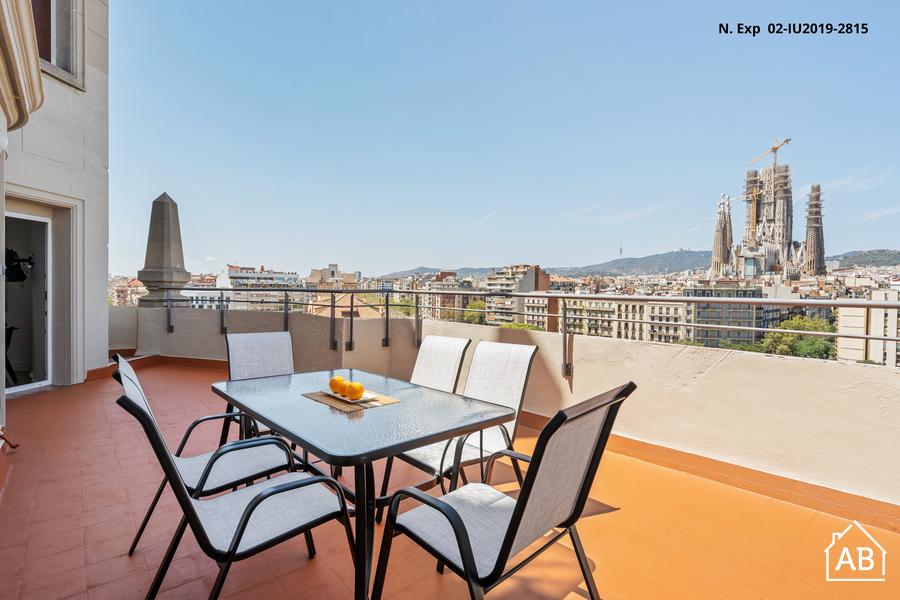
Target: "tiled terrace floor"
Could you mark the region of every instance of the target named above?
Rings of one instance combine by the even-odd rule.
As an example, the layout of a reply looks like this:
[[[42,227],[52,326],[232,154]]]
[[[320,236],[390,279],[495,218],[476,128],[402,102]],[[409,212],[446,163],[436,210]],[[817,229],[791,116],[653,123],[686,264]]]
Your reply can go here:
[[[180,514],[168,490],[134,558],[125,555],[131,537],[161,476],[139,427],[114,403],[120,388],[112,379],[22,396],[8,401],[8,430],[21,447],[8,457],[12,465],[0,497],[0,598],[142,598]],[[823,550],[834,532],[845,528],[847,520],[608,451],[601,465],[591,498],[619,509],[584,518],[579,526],[603,598],[900,598],[900,534],[872,527],[868,529],[889,552],[886,583],[825,583]],[[318,556],[308,560],[302,537],[235,565],[227,581],[223,596],[235,598],[350,598],[352,577],[348,552],[341,531],[333,524],[316,530]],[[209,383],[224,378],[224,370],[158,364],[138,371],[171,445],[175,446],[186,424],[197,416],[222,410],[221,402],[209,392]],[[575,558],[570,549],[560,544],[491,593],[492,598],[587,598]],[[388,577],[388,598],[465,598],[465,588],[456,576],[436,574],[433,560],[402,537],[396,542]],[[188,533],[166,578],[161,598],[205,598],[217,570]],[[193,450],[208,449],[217,438],[214,425],[196,437]],[[418,477],[397,465],[393,479],[396,485],[411,483]],[[518,446],[527,453],[534,437],[525,435]]]

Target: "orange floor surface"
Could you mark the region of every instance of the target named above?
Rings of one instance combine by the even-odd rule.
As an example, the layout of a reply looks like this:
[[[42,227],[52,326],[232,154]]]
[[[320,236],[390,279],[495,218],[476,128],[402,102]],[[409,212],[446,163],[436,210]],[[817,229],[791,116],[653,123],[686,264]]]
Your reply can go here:
[[[110,598],[118,600],[143,597],[181,513],[168,489],[134,557],[126,556],[130,540],[162,476],[144,436],[133,419],[114,403],[121,389],[112,379],[32,393],[7,400],[8,433],[21,447],[7,456],[9,467],[0,495],[0,599]],[[886,582],[825,582],[825,546],[848,525],[848,520],[735,487],[608,451],[603,459],[580,530],[600,593],[604,599],[685,598],[900,598],[900,534],[873,527],[866,528],[887,552]],[[303,536],[233,566],[222,594],[228,598],[351,598],[353,572],[345,538],[339,526],[330,524],[316,530],[317,557],[308,559]],[[170,446],[176,446],[187,424],[198,416],[222,411],[224,403],[210,392],[210,383],[226,378],[224,369],[158,364],[138,371]],[[489,594],[488,598],[587,598],[587,594],[573,551],[560,543]],[[437,574],[434,560],[402,536],[394,544],[386,587],[388,599],[467,598],[465,585],[453,573]],[[206,598],[217,570],[188,532],[169,571],[159,598]],[[210,450],[219,438],[216,424],[199,431],[185,453]],[[400,462],[392,475],[393,488],[421,481],[421,474]],[[534,444],[534,431],[522,431],[516,448],[527,453]],[[510,487],[510,469],[498,473],[498,484]],[[376,481],[380,481],[381,464],[376,467]]]

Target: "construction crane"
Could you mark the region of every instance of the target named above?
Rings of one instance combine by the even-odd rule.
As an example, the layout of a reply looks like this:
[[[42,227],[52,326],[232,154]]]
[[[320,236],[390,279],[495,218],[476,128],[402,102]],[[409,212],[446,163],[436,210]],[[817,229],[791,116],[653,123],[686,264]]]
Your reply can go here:
[[[771,153],[773,156],[773,165],[777,163],[777,153],[779,149],[788,144],[791,140],[791,138],[786,138],[780,142],[776,139],[774,142],[773,146],[760,155],[748,162],[748,166],[760,160],[766,156]]]

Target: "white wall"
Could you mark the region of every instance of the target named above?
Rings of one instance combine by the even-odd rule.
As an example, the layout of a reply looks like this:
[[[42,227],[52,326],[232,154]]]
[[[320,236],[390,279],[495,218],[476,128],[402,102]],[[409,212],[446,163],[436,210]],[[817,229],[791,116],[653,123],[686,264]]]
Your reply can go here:
[[[68,208],[75,214],[71,222],[75,239],[73,247],[64,252],[72,265],[58,265],[60,269],[70,267],[74,289],[70,317],[74,341],[71,347],[60,346],[54,335],[55,352],[73,355],[68,379],[83,380],[86,370],[107,364],[108,333],[108,315],[106,294],[108,273],[108,10],[103,0],[84,0],[84,31],[85,49],[84,82],[85,90],[81,91],[46,74],[42,78],[45,101],[25,127],[9,134],[9,158],[6,165],[6,195],[47,206]],[[66,363],[69,357],[59,357]]]

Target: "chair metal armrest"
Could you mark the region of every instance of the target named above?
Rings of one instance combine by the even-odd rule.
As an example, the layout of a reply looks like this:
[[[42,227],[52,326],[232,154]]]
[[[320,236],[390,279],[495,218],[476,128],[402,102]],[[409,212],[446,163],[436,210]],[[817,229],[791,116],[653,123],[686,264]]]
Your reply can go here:
[[[285,451],[289,471],[295,471],[294,455],[287,443],[282,439],[274,437],[264,437],[233,441],[217,449],[210,457],[199,479],[194,492],[194,497],[197,498],[203,489],[214,465],[221,457],[228,453],[255,447],[272,444],[279,446]]]
[[[234,556],[251,517],[256,508],[267,499],[273,496],[317,484],[323,484],[332,488],[338,500],[339,508],[345,523],[349,523],[349,516],[341,484],[333,478],[325,476],[313,476],[308,478],[278,485],[265,489],[254,497],[244,510],[228,550],[229,556]]]
[[[458,512],[449,504],[422,491],[412,487],[407,487],[395,492],[392,498],[385,530],[392,530],[395,526],[400,502],[405,496],[416,500],[439,512],[449,523],[455,535],[463,564],[463,568],[466,572],[477,576],[477,570],[470,540],[464,523]]]
[[[213,420],[230,419],[239,420],[247,420],[252,421],[249,416],[244,413],[238,412],[231,412],[229,413],[215,414],[202,417],[197,419],[190,424],[185,432],[181,441],[175,453],[176,456],[180,456],[189,438],[197,426],[205,422]]]
[[[506,456],[516,461],[521,461],[526,463],[530,463],[532,457],[509,449],[502,449],[490,455],[487,460],[485,471],[485,478],[481,483],[487,483],[486,479],[488,475],[492,473],[492,466],[496,459],[502,456]]]

